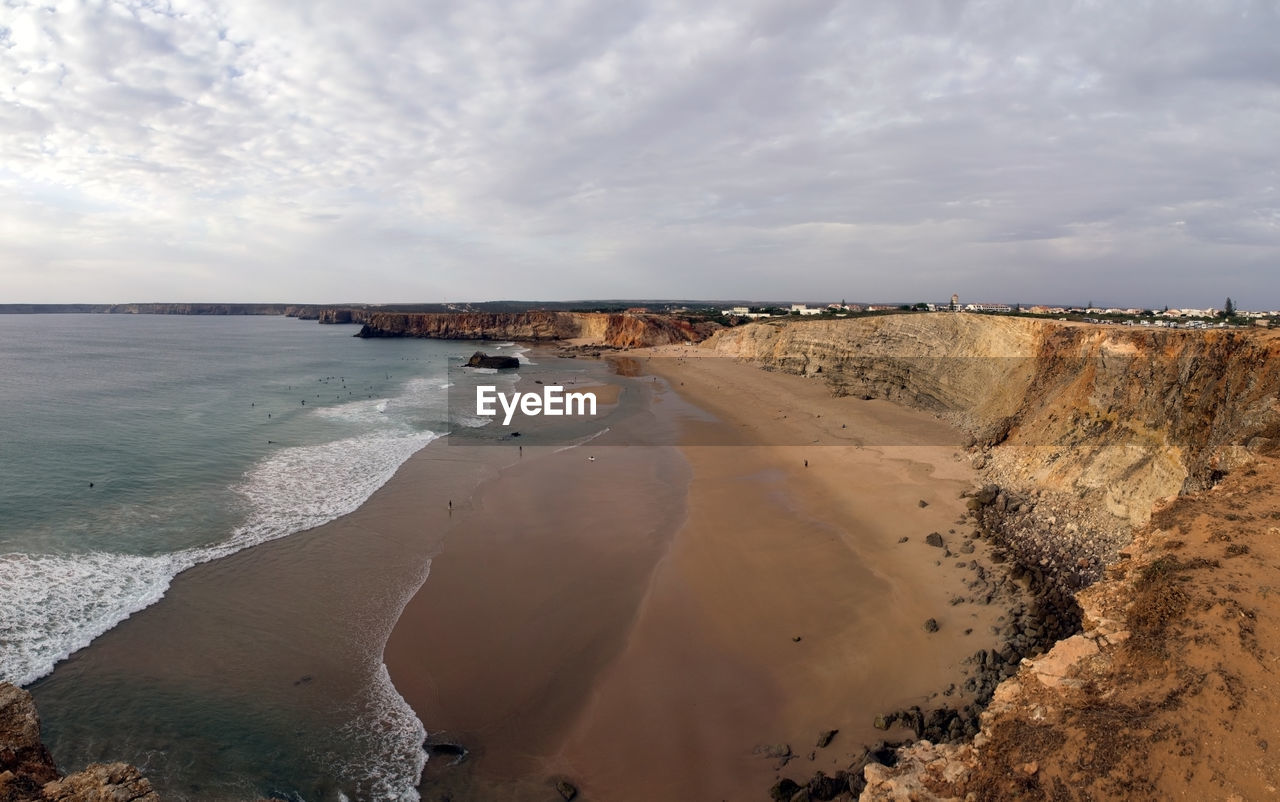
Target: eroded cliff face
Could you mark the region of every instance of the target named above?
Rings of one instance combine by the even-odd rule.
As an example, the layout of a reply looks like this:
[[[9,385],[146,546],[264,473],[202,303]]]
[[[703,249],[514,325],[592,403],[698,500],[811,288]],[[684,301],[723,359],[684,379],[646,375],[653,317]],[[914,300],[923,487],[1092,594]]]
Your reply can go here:
[[[970,742],[935,744],[923,740],[896,751],[896,766],[870,765],[863,773],[862,800],[936,799],[1261,798],[1280,789],[1280,765],[1268,759],[1268,729],[1280,709],[1270,678],[1280,654],[1280,623],[1268,602],[1276,573],[1280,426],[1280,337],[1267,331],[1179,331],[1069,324],[1028,319],[942,314],[827,322],[754,325],[717,334],[703,347],[827,381],[835,393],[885,397],[934,411],[974,433],[971,459],[990,484],[968,501],[976,536],[993,540],[1009,558],[1009,576],[1032,592],[1033,632],[1057,621],[1049,648],[1016,649],[1017,637],[1000,653],[1004,675],[981,719],[981,732]]]
[[[159,798],[137,768],[122,763],[108,764],[94,764],[81,771],[65,777],[59,774],[51,756],[41,741],[39,720],[34,702],[28,693],[9,683],[0,683],[0,802],[87,802],[101,800],[116,802],[158,802]]]
[[[1000,685],[982,718],[981,732],[968,744],[934,744],[924,740],[898,751],[896,765],[868,767],[862,801],[982,799],[1067,800],[1268,799],[1280,792],[1280,764],[1270,756],[1276,717],[1280,715],[1280,687],[1273,681],[1280,658],[1280,617],[1273,599],[1280,553],[1280,500],[1273,491],[1280,478],[1280,459],[1262,457],[1210,489],[1179,497],[1158,509],[1102,580],[1077,595],[1083,614],[1083,632],[1061,641],[1044,655],[1022,661],[1019,673]]]
[[[415,337],[441,339],[501,339],[523,341],[581,340],[594,344],[620,348],[699,342],[717,328],[716,324],[698,323],[662,315],[535,311],[516,313],[393,313],[353,309],[332,309],[321,313],[321,323],[362,323],[359,337]]]
[[[1280,360],[1280,340],[1271,333],[1248,331],[1184,331],[1070,324],[1025,318],[939,313],[844,320],[752,325],[718,332],[705,346],[770,368],[822,378],[839,394],[882,397],[935,412],[971,432],[980,451],[976,459],[996,478],[1015,485],[1065,493],[1084,500],[1126,524],[1144,524],[1156,500],[1211,485],[1225,469],[1248,459],[1249,449],[1266,451],[1280,441]]]

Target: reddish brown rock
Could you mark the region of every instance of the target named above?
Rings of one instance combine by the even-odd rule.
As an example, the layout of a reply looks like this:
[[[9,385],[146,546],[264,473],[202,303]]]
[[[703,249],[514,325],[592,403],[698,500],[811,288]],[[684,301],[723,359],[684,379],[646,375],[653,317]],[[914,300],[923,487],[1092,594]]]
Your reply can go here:
[[[149,782],[136,767],[122,763],[94,764],[81,771],[45,785],[39,798],[48,802],[159,802],[159,798]]]
[[[363,327],[357,336],[368,338],[387,337],[412,337],[442,339],[506,339],[520,341],[585,340],[595,344],[618,348],[673,344],[701,341],[719,326],[712,323],[692,323],[681,318],[651,314],[626,314],[537,311],[514,313],[389,313],[354,310],[332,310],[333,315],[343,311],[344,321],[362,323]]]
[[[39,786],[57,778],[58,774],[52,757],[41,741],[39,720],[34,702],[29,694],[16,686],[6,683],[0,683],[0,775],[9,772],[13,777],[6,783],[0,779],[0,789],[5,787],[13,788],[30,783]],[[0,800],[9,798],[0,790]]]

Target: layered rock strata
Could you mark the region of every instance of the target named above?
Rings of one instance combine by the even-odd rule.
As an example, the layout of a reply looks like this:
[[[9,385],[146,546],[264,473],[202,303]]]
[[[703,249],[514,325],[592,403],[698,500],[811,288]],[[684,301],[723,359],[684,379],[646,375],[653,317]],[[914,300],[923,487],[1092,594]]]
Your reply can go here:
[[[699,342],[719,327],[715,323],[694,322],[670,316],[646,314],[626,314],[537,311],[514,313],[395,313],[354,309],[333,309],[321,314],[320,322],[361,323],[363,327],[357,337],[413,337],[443,339],[499,339],[527,341],[582,340],[615,348],[623,348]]]
[[[827,382],[835,394],[888,399],[938,413],[973,434],[969,458],[991,484],[975,489],[968,501],[973,537],[989,539],[998,562],[988,598],[1009,607],[1000,650],[978,655],[965,689],[977,702],[958,711],[909,709],[884,716],[885,725],[906,724],[920,740],[841,774],[834,785],[822,777],[790,785],[806,798],[920,799],[945,798],[1075,798],[1070,790],[1086,782],[1094,792],[1158,799],[1178,772],[1208,777],[1205,793],[1249,785],[1274,794],[1280,778],[1224,778],[1205,761],[1177,768],[1176,755],[1214,751],[1173,739],[1173,756],[1162,764],[1115,732],[1160,721],[1166,733],[1179,726],[1179,715],[1201,730],[1230,725],[1175,711],[1185,697],[1212,695],[1215,673],[1228,698],[1243,672],[1238,666],[1199,666],[1182,639],[1166,645],[1166,656],[1182,653],[1182,665],[1135,658],[1148,674],[1137,679],[1124,648],[1135,607],[1154,606],[1164,631],[1173,631],[1186,611],[1221,607],[1212,591],[1172,612],[1154,599],[1182,599],[1179,584],[1207,575],[1217,560],[1197,555],[1165,559],[1148,551],[1134,569],[1133,531],[1150,532],[1152,512],[1180,496],[1199,498],[1233,472],[1249,474],[1274,451],[1280,434],[1280,338],[1258,331],[1176,331],[1078,325],[1031,319],[942,314],[755,325],[719,332],[704,348]],[[1142,782],[1126,784],[1127,767],[1105,768],[1091,743],[1101,737],[1145,767]],[[1152,570],[1175,572],[1159,594],[1146,587]],[[1260,611],[1234,604],[1250,638]],[[1234,556],[1248,555],[1250,546],[1227,543]],[[1128,578],[1118,584],[1108,578],[1110,569]]]

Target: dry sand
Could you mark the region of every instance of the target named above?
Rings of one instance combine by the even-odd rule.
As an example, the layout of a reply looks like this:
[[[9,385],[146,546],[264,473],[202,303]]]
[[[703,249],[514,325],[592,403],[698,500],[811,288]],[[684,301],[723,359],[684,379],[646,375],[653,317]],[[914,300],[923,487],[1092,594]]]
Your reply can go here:
[[[795,777],[844,767],[863,746],[885,736],[871,726],[875,714],[918,703],[958,679],[961,659],[992,644],[993,609],[949,606],[968,573],[923,540],[931,530],[949,534],[964,513],[957,494],[972,480],[959,446],[961,434],[927,416],[882,402],[832,398],[821,383],[672,347],[630,354],[663,379],[651,413],[683,424],[683,448],[595,446],[531,455],[483,487],[449,532],[422,589],[406,609],[385,651],[392,679],[431,730],[462,741],[475,752],[461,767],[429,764],[424,799],[552,799],[551,779],[563,775],[580,787],[585,799],[763,799],[779,771],[778,760],[760,755],[760,745],[788,743],[801,759],[784,770]],[[840,729],[833,745],[808,760],[820,731]],[[902,446],[859,447],[856,436]],[[942,631],[929,635],[921,625],[934,616]],[[627,442],[626,431],[613,431],[614,442]]]

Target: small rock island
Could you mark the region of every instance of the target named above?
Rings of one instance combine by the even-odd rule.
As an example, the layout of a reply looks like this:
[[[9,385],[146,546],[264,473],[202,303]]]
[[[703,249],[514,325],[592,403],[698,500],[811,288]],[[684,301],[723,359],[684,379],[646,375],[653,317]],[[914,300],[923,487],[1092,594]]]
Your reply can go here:
[[[520,363],[517,357],[499,355],[491,356],[477,350],[469,359],[463,367],[477,368],[508,369],[518,368]]]

